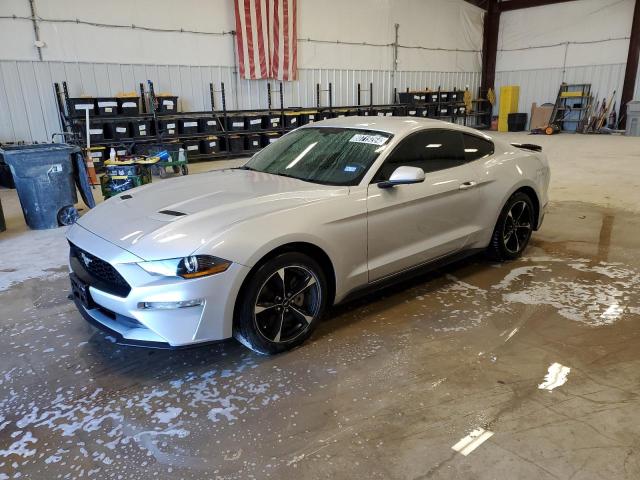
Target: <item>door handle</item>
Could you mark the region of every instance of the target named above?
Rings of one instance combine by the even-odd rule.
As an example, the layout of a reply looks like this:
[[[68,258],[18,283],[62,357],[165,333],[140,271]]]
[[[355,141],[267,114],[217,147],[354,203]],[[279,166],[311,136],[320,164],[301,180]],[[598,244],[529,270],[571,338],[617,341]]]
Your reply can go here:
[[[468,181],[461,184],[460,183],[459,189],[461,190],[465,190],[470,189],[476,186],[477,184],[477,182],[473,181]]]

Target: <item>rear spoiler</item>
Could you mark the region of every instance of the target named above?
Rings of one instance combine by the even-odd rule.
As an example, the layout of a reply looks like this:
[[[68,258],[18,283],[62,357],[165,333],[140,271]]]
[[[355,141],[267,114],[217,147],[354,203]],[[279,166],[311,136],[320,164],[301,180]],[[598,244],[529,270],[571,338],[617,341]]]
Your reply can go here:
[[[540,152],[542,151],[542,147],[538,145],[532,144],[511,143],[512,146],[523,149],[533,151]]]

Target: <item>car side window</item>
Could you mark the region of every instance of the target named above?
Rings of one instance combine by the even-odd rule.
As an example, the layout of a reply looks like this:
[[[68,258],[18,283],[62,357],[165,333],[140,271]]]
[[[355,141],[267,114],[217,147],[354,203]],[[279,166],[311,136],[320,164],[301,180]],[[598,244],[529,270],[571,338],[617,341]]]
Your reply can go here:
[[[494,153],[494,146],[493,142],[475,135],[463,133],[464,141],[464,148],[466,161],[472,161],[490,156]]]
[[[388,180],[395,169],[401,166],[410,166],[422,168],[425,173],[433,172],[458,166],[465,164],[465,157],[462,133],[451,130],[429,130],[415,133],[402,141],[391,153],[374,177],[373,182],[379,182]]]

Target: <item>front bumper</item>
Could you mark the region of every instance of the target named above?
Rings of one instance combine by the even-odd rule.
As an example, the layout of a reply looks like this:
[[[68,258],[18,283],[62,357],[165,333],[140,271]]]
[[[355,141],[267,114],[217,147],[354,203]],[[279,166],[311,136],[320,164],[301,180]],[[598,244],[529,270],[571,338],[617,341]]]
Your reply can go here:
[[[95,304],[88,308],[75,298],[76,305],[87,321],[112,333],[119,343],[137,344],[162,348],[186,346],[225,339],[232,336],[233,309],[239,289],[250,269],[238,264],[232,264],[227,271],[216,275],[188,280],[177,277],[164,277],[150,274],[137,265],[140,258],[76,225],[69,231],[68,238],[71,243],[112,265],[132,288],[126,297],[117,296],[89,285],[90,296]],[[204,298],[204,304],[197,306],[165,310],[145,309],[137,308],[140,302],[173,302]]]

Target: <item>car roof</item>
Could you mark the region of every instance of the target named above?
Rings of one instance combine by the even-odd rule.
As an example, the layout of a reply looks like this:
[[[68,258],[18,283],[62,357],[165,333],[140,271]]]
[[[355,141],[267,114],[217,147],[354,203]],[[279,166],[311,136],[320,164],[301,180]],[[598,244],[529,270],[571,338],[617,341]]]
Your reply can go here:
[[[325,127],[344,128],[363,129],[384,132],[402,136],[416,130],[427,128],[443,128],[463,131],[471,133],[479,134],[485,137],[490,138],[487,135],[470,128],[448,122],[426,118],[403,116],[346,116],[312,123],[306,125],[301,128]]]

